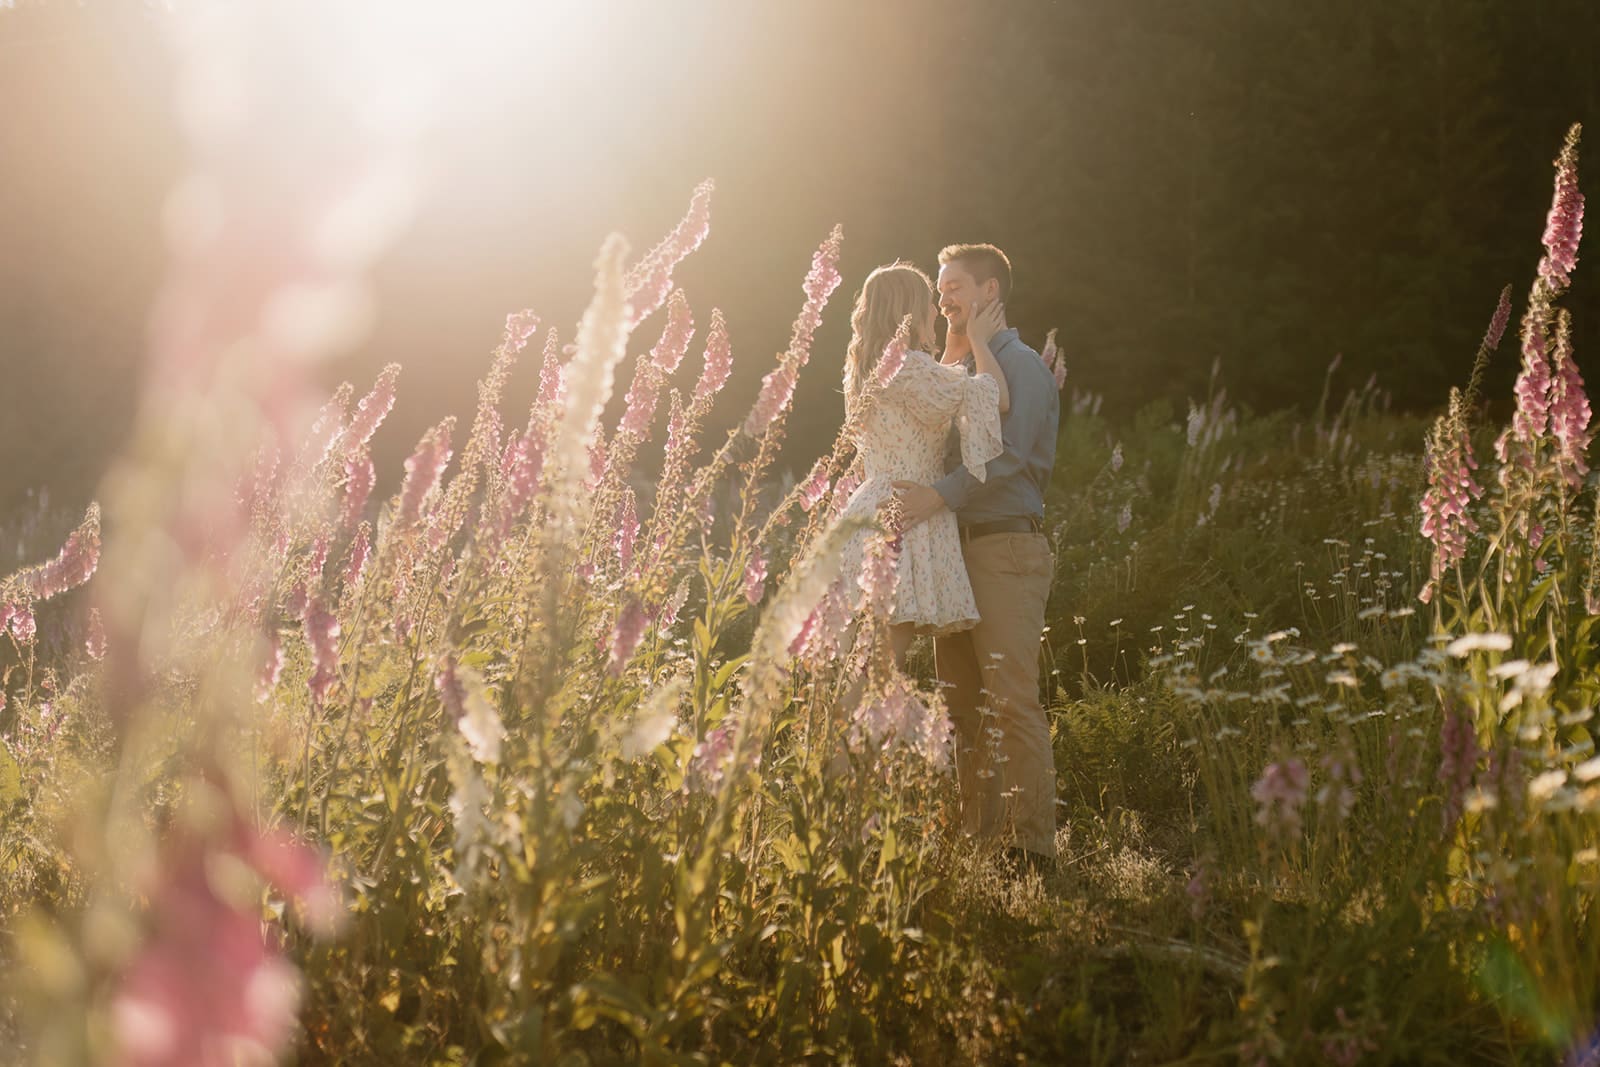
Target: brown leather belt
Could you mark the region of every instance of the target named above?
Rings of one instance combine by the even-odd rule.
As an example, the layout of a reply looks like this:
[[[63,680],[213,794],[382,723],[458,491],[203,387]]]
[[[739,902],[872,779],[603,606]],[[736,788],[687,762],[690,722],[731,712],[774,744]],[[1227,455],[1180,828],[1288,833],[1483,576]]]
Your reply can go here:
[[[978,522],[959,526],[961,540],[964,542],[995,534],[1008,533],[1042,533],[1042,520],[1036,516],[1023,517],[1005,518],[982,522]]]

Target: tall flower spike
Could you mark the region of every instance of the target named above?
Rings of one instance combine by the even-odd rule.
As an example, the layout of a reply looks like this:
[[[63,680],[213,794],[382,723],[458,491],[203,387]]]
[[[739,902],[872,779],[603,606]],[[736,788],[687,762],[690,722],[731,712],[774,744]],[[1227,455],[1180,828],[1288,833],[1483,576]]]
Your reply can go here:
[[[410,457],[403,463],[406,472],[399,499],[396,522],[402,528],[408,528],[416,524],[421,516],[424,502],[435,492],[440,478],[452,455],[450,442],[456,418],[450,415],[425,434]]]
[[[531,310],[526,309],[509,314],[506,319],[503,343],[515,350],[520,351],[540,326],[539,316]]]
[[[720,309],[713,309],[704,356],[703,368],[694,391],[694,401],[696,405],[707,404],[726,383],[731,372],[732,361],[730,344],[725,319]]]
[[[668,305],[668,319],[660,339],[650,354],[651,362],[664,374],[670,374],[676,371],[688,349],[694,334],[694,320],[683,290],[677,289],[673,293]]]
[[[560,482],[555,493],[556,506],[562,518],[572,519],[580,505],[581,492],[600,415],[613,392],[615,368],[625,353],[629,330],[621,264],[626,252],[626,241],[614,234],[607,238],[596,261],[595,294],[579,325],[577,349],[565,371],[567,402],[557,427],[551,455]]]
[[[343,445],[348,454],[362,448],[369,442],[379,426],[391,411],[395,400],[395,385],[401,369],[399,363],[388,363],[382,370],[372,389],[358,404],[348,427],[343,436]]]
[[[1477,404],[1482,388],[1482,382],[1490,357],[1498,349],[1511,314],[1511,287],[1508,283],[1502,290],[1494,313],[1475,357],[1464,398],[1464,408],[1469,416]]]
[[[884,387],[897,375],[903,366],[908,353],[911,321],[911,316],[907,315],[901,322],[894,335],[886,345],[875,372],[875,381],[878,387]]]
[[[843,236],[842,227],[836,225],[814,255],[811,268],[803,284],[806,300],[794,326],[789,354],[797,363],[797,369],[807,362],[814,333],[820,323],[822,311],[831,295],[842,280],[838,265]]]
[[[1552,359],[1553,371],[1550,413],[1550,430],[1557,443],[1556,463],[1569,488],[1580,489],[1589,470],[1587,452],[1593,435],[1589,429],[1592,412],[1585,390],[1582,376],[1572,356],[1570,313],[1565,308],[1558,310]]]
[[[1421,533],[1435,545],[1430,572],[1430,579],[1422,594],[1424,602],[1430,601],[1437,582],[1466,555],[1468,536],[1479,528],[1467,509],[1471,503],[1482,496],[1483,490],[1471,472],[1478,466],[1472,454],[1462,395],[1452,389],[1448,414],[1437,420],[1427,442],[1425,460],[1428,484],[1420,503],[1422,514]]]
[[[91,503],[81,524],[72,532],[55,558],[49,562],[24,570],[15,576],[14,580],[34,601],[49,599],[87,582],[97,568],[100,554],[100,509],[98,504]]]
[[[672,273],[678,264],[702,244],[710,230],[710,197],[715,185],[707,179],[695,189],[687,212],[670,234],[628,271],[623,283],[625,296],[629,308],[627,326],[631,330],[661,306],[672,290]]]
[[[760,437],[786,411],[792,401],[797,379],[795,369],[791,363],[784,361],[764,377],[757,401],[748,415],[743,427],[745,433],[751,437]]]
[[[1539,263],[1538,272],[1553,292],[1558,294],[1570,284],[1570,272],[1575,269],[1581,236],[1584,199],[1578,185],[1577,164],[1581,125],[1575,123],[1568,131],[1562,150],[1555,163],[1556,171],[1554,196],[1543,238],[1546,254]]]

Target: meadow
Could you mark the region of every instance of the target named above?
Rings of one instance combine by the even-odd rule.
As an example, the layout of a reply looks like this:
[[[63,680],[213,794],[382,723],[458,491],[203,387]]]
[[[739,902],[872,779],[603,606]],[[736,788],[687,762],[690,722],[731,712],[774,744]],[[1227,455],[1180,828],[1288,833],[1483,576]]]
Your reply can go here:
[[[784,473],[780,452],[798,374],[834,374],[810,348],[840,279],[836,230],[812,256],[793,332],[741,426],[720,441],[702,430],[736,358],[720,314],[673,286],[673,269],[711,235],[711,186],[698,188],[679,227],[639,257],[614,238],[598,255],[594,299],[568,344],[529,311],[509,315],[468,426],[446,417],[415,446],[397,493],[378,500],[370,448],[405,372],[307,404],[228,345],[208,372],[149,401],[155,413],[87,516],[63,516],[45,502],[0,528],[0,559],[29,563],[0,584],[0,961],[0,1042],[25,1063],[218,1063],[1572,1063],[1599,1063],[1600,764],[1592,735],[1600,581],[1600,502],[1588,464],[1590,414],[1560,298],[1576,265],[1582,214],[1575,127],[1562,151],[1538,269],[1509,345],[1510,287],[1437,419],[1391,412],[1379,381],[1340,390],[1335,366],[1310,414],[1251,414],[1229,403],[1225,362],[1187,411],[1159,404],[1118,422],[1070,386],[1071,352],[1043,346],[1065,387],[1048,526],[1058,561],[1043,649],[1059,781],[1057,869],[1020,875],[956,832],[948,734],[925,642],[899,675],[870,607],[889,595],[893,538],[876,538],[867,614],[855,621],[837,571],[846,529],[831,520],[855,484],[849,433],[810,471]],[[1513,398],[1481,395],[1491,359],[1522,360]],[[503,410],[513,374],[538,374],[540,395],[526,414]]]

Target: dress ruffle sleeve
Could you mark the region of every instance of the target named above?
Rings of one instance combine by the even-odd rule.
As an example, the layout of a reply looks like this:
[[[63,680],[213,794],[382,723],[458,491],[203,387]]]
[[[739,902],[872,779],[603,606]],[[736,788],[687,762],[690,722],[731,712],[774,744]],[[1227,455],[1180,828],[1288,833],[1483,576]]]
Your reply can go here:
[[[963,375],[963,387],[955,424],[960,436],[962,463],[980,483],[986,481],[986,464],[1000,455],[1004,449],[999,408],[999,385],[989,374]]]

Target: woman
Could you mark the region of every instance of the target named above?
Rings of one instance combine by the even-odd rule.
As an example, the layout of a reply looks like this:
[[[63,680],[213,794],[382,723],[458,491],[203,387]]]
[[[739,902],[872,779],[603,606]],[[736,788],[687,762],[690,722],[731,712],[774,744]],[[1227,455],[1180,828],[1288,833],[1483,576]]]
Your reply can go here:
[[[985,479],[986,463],[1002,452],[1000,414],[1010,406],[1004,377],[986,342],[1000,326],[1002,308],[996,303],[975,311],[971,328],[976,375],[959,365],[946,366],[933,357],[937,311],[931,279],[913,265],[898,262],[874,270],[866,279],[852,314],[852,335],[844,370],[846,410],[865,477],[842,511],[845,518],[874,515],[893,500],[892,482],[902,480],[930,484],[943,476],[946,445],[952,424],[960,431],[962,462],[980,480]],[[906,651],[917,633],[940,634],[971,628],[978,618],[953,512],[945,511],[900,533],[896,590],[889,622],[895,663],[903,668]],[[871,388],[882,353],[908,315],[911,319],[910,349],[901,367],[887,383]],[[851,539],[842,560],[847,587],[856,592],[868,530]]]

